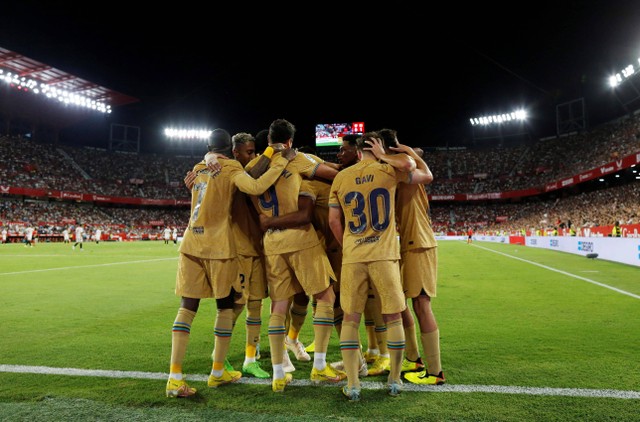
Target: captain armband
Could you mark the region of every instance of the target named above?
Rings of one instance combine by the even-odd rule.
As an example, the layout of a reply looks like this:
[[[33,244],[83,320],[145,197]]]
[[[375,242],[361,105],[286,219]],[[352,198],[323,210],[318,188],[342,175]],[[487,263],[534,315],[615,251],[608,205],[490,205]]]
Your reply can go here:
[[[271,146],[267,147],[263,153],[267,158],[271,159],[272,155],[274,154],[274,150]]]

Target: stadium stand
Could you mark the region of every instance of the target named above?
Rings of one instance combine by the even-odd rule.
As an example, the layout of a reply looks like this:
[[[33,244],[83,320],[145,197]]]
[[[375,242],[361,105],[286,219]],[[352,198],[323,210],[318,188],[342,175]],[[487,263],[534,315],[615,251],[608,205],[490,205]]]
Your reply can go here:
[[[441,234],[462,234],[471,226],[476,233],[546,233],[558,228],[560,236],[575,230],[611,227],[614,221],[621,221],[624,235],[640,228],[640,182],[636,165],[640,160],[640,116],[631,114],[592,129],[539,140],[528,139],[507,145],[434,149],[428,146],[414,145],[426,151],[425,158],[434,174],[434,181],[428,188],[434,230]],[[60,110],[49,117],[41,107],[35,117],[21,93],[14,93],[0,104],[0,203],[0,226],[8,226],[10,238],[19,239],[28,223],[37,224],[40,239],[61,240],[63,229],[78,222],[103,229],[105,239],[153,239],[165,225],[178,227],[181,232],[187,223],[190,199],[182,179],[195,163],[196,158],[184,156],[113,151],[101,148],[63,145],[57,141],[58,134],[46,131],[60,129],[51,122],[59,120]],[[16,124],[39,128],[37,137],[24,137],[11,130]],[[335,162],[337,150],[325,149],[318,152],[324,160]],[[24,115],[18,116],[16,109],[8,111],[12,99],[19,99]]]

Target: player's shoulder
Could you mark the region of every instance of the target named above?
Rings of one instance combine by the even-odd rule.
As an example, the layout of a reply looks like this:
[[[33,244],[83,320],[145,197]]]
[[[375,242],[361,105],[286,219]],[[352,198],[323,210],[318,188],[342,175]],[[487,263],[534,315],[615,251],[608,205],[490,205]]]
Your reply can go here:
[[[318,161],[311,156],[306,153],[297,153],[293,160],[289,163],[303,167],[313,166],[317,166],[321,164],[322,161]]]
[[[231,170],[235,170],[239,169],[243,170],[243,168],[239,161],[238,161],[234,159],[226,159],[222,158],[224,159],[219,159],[219,162],[222,167],[223,171],[224,169]]]

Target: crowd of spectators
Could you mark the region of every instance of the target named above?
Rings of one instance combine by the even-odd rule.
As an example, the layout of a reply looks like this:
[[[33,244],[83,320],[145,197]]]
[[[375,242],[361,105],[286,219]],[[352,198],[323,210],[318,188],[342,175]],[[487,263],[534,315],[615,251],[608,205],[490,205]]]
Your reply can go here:
[[[435,232],[443,233],[464,233],[467,227],[472,227],[477,231],[489,233],[520,233],[523,229],[530,233],[540,230],[545,231],[572,226],[576,229],[612,225],[617,221],[624,225],[640,224],[640,181],[619,186],[571,195],[545,198],[529,197],[521,201],[512,203],[484,201],[480,203],[469,202],[463,203],[431,204],[432,219]]]
[[[539,187],[602,165],[640,151],[640,118],[635,114],[601,126],[591,131],[504,147],[458,148],[431,151],[428,147],[425,159],[434,174],[434,182],[427,186],[428,193],[443,195],[462,193],[478,193],[501,192]],[[24,187],[131,198],[172,199],[189,199],[182,178],[195,165],[196,158],[158,154],[140,154],[109,151],[96,148],[42,144],[26,139],[0,137],[0,186]],[[560,191],[553,196],[545,195],[522,198],[516,202],[494,201],[445,202],[431,201],[433,226],[439,232],[457,232],[469,227],[485,230],[517,231],[522,229],[545,228],[568,222],[580,227],[611,225],[615,220],[625,224],[640,224],[640,182],[636,181],[626,185],[580,193],[580,189]],[[81,221],[107,229],[112,226],[124,227],[127,231],[156,230],[153,222],[184,228],[188,214],[188,206],[172,207],[148,206],[134,207],[109,204],[67,202],[49,199],[41,200],[4,195],[0,200],[0,222],[40,222],[43,233],[60,230],[64,221]],[[333,162],[337,158],[325,154],[322,158]]]
[[[426,158],[434,175],[434,182],[429,188],[429,193],[434,194],[503,192],[542,186],[602,165],[631,154],[640,152],[640,115],[634,115],[603,125],[588,132],[584,132],[506,147],[472,149],[454,148],[429,152]]]
[[[0,198],[0,226],[6,226],[10,233],[21,234],[27,226],[31,225],[37,228],[37,233],[41,236],[61,234],[64,229],[80,224],[93,230],[100,229],[107,238],[112,233],[125,239],[134,238],[141,238],[159,233],[165,227],[177,227],[181,234],[189,219],[189,207],[184,206],[176,207],[117,207],[73,202],[26,199],[5,196]]]

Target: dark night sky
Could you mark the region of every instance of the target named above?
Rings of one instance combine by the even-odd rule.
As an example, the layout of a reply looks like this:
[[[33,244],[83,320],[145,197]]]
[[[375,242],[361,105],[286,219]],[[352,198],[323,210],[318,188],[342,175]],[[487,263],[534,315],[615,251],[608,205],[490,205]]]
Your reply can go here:
[[[139,98],[140,102],[114,110],[110,122],[140,125],[146,150],[162,145],[161,127],[171,123],[187,123],[255,133],[277,118],[286,118],[297,126],[296,145],[311,144],[316,123],[363,121],[368,131],[385,127],[397,129],[401,142],[421,146],[460,145],[472,137],[468,117],[507,111],[523,105],[531,114],[530,127],[537,138],[554,134],[556,104],[584,96],[592,126],[624,113],[606,83],[609,75],[640,57],[640,2],[557,1],[546,6],[542,3],[521,3],[505,8],[484,4],[468,8],[458,4],[437,6],[440,13],[419,11],[409,6],[349,10],[349,6],[308,5],[311,11],[302,13],[274,7],[257,9],[241,4],[239,10],[203,11],[188,3],[134,12],[125,4],[103,4],[84,8],[23,2],[3,6],[0,15],[0,46],[19,53],[114,90]]]

